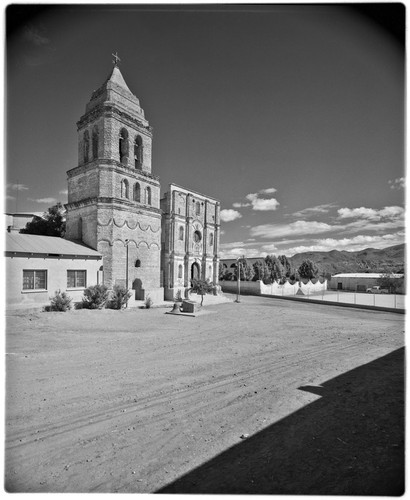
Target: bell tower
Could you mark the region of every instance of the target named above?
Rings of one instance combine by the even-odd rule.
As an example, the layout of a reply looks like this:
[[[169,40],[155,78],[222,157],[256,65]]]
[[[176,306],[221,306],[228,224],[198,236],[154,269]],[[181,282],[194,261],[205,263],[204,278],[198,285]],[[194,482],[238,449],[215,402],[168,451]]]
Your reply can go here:
[[[129,306],[136,300],[144,300],[148,295],[155,301],[163,301],[163,290],[160,285],[161,213],[160,206],[160,179],[152,174],[152,129],[147,120],[138,98],[130,91],[118,66],[119,58],[115,53],[112,71],[101,87],[93,92],[84,114],[77,123],[78,137],[78,166],[68,171],[68,193],[66,238],[80,241],[103,254],[103,282],[110,288],[116,284],[127,286],[132,293]]]

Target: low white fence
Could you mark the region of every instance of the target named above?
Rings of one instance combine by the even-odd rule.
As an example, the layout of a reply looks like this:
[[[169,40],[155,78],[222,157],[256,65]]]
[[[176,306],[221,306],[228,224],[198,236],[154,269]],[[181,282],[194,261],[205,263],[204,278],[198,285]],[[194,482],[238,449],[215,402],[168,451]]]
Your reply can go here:
[[[401,294],[376,294],[356,292],[341,292],[330,290],[325,293],[312,296],[307,295],[302,298],[320,300],[330,302],[377,307],[404,310],[406,297]]]
[[[266,285],[261,281],[252,282],[240,281],[240,293],[244,295],[259,295],[286,296],[296,296],[307,300],[311,299],[317,301],[333,302],[335,303],[360,305],[405,310],[405,295],[393,294],[377,294],[354,292],[336,291],[327,289],[328,281],[312,283],[311,281],[305,283],[301,282],[280,284],[276,282]],[[232,293],[237,293],[238,289],[238,285],[236,281],[221,281],[220,283],[223,292]]]
[[[307,283],[299,282],[292,284],[288,282],[281,284],[275,281],[271,284],[265,284],[261,281],[240,281],[240,293],[255,295],[270,295],[291,296],[300,295],[305,296],[322,293],[327,290],[327,281],[313,283],[309,280]],[[237,293],[238,285],[237,281],[221,281],[220,283],[223,292],[233,293]]]
[[[306,283],[300,282],[296,282],[292,284],[288,282],[281,284],[275,281],[271,284],[266,285],[261,281],[258,282],[260,285],[261,294],[268,295],[294,296],[297,295],[310,295],[323,292],[327,290],[327,279],[323,283],[317,282],[313,284],[310,280]]]

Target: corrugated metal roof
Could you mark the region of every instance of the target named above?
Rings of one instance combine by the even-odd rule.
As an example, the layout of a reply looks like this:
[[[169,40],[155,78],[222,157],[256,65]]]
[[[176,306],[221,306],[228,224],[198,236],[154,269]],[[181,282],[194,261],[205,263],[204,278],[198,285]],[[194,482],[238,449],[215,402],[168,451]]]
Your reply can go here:
[[[334,275],[333,274],[332,278],[362,278],[375,279],[379,278],[385,274],[386,273],[342,273]],[[390,276],[394,277],[395,278],[399,278],[403,277],[403,274],[391,274]]]
[[[59,237],[25,234],[12,232],[6,233],[5,252],[25,253],[66,255],[89,256],[101,256],[101,254],[85,245]]]

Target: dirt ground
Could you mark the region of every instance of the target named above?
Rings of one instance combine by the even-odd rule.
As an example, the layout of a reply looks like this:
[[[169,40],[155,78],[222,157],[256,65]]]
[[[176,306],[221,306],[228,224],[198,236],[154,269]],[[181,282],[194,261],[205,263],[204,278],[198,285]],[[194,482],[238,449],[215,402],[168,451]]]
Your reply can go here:
[[[241,302],[207,306],[197,318],[166,315],[164,309],[117,311],[108,310],[10,315],[6,319],[6,428],[5,485],[8,492],[97,492],[250,493],[400,495],[404,489],[404,315],[346,308],[247,296]]]

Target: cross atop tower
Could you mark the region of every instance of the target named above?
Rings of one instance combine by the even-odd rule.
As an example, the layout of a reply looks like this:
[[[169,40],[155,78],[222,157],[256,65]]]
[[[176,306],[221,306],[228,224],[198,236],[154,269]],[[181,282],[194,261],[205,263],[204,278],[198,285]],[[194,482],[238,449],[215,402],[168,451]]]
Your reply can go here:
[[[118,62],[122,61],[121,60],[117,54],[117,52],[114,54],[112,54],[113,58],[114,58],[113,62],[115,66],[118,66]]]

